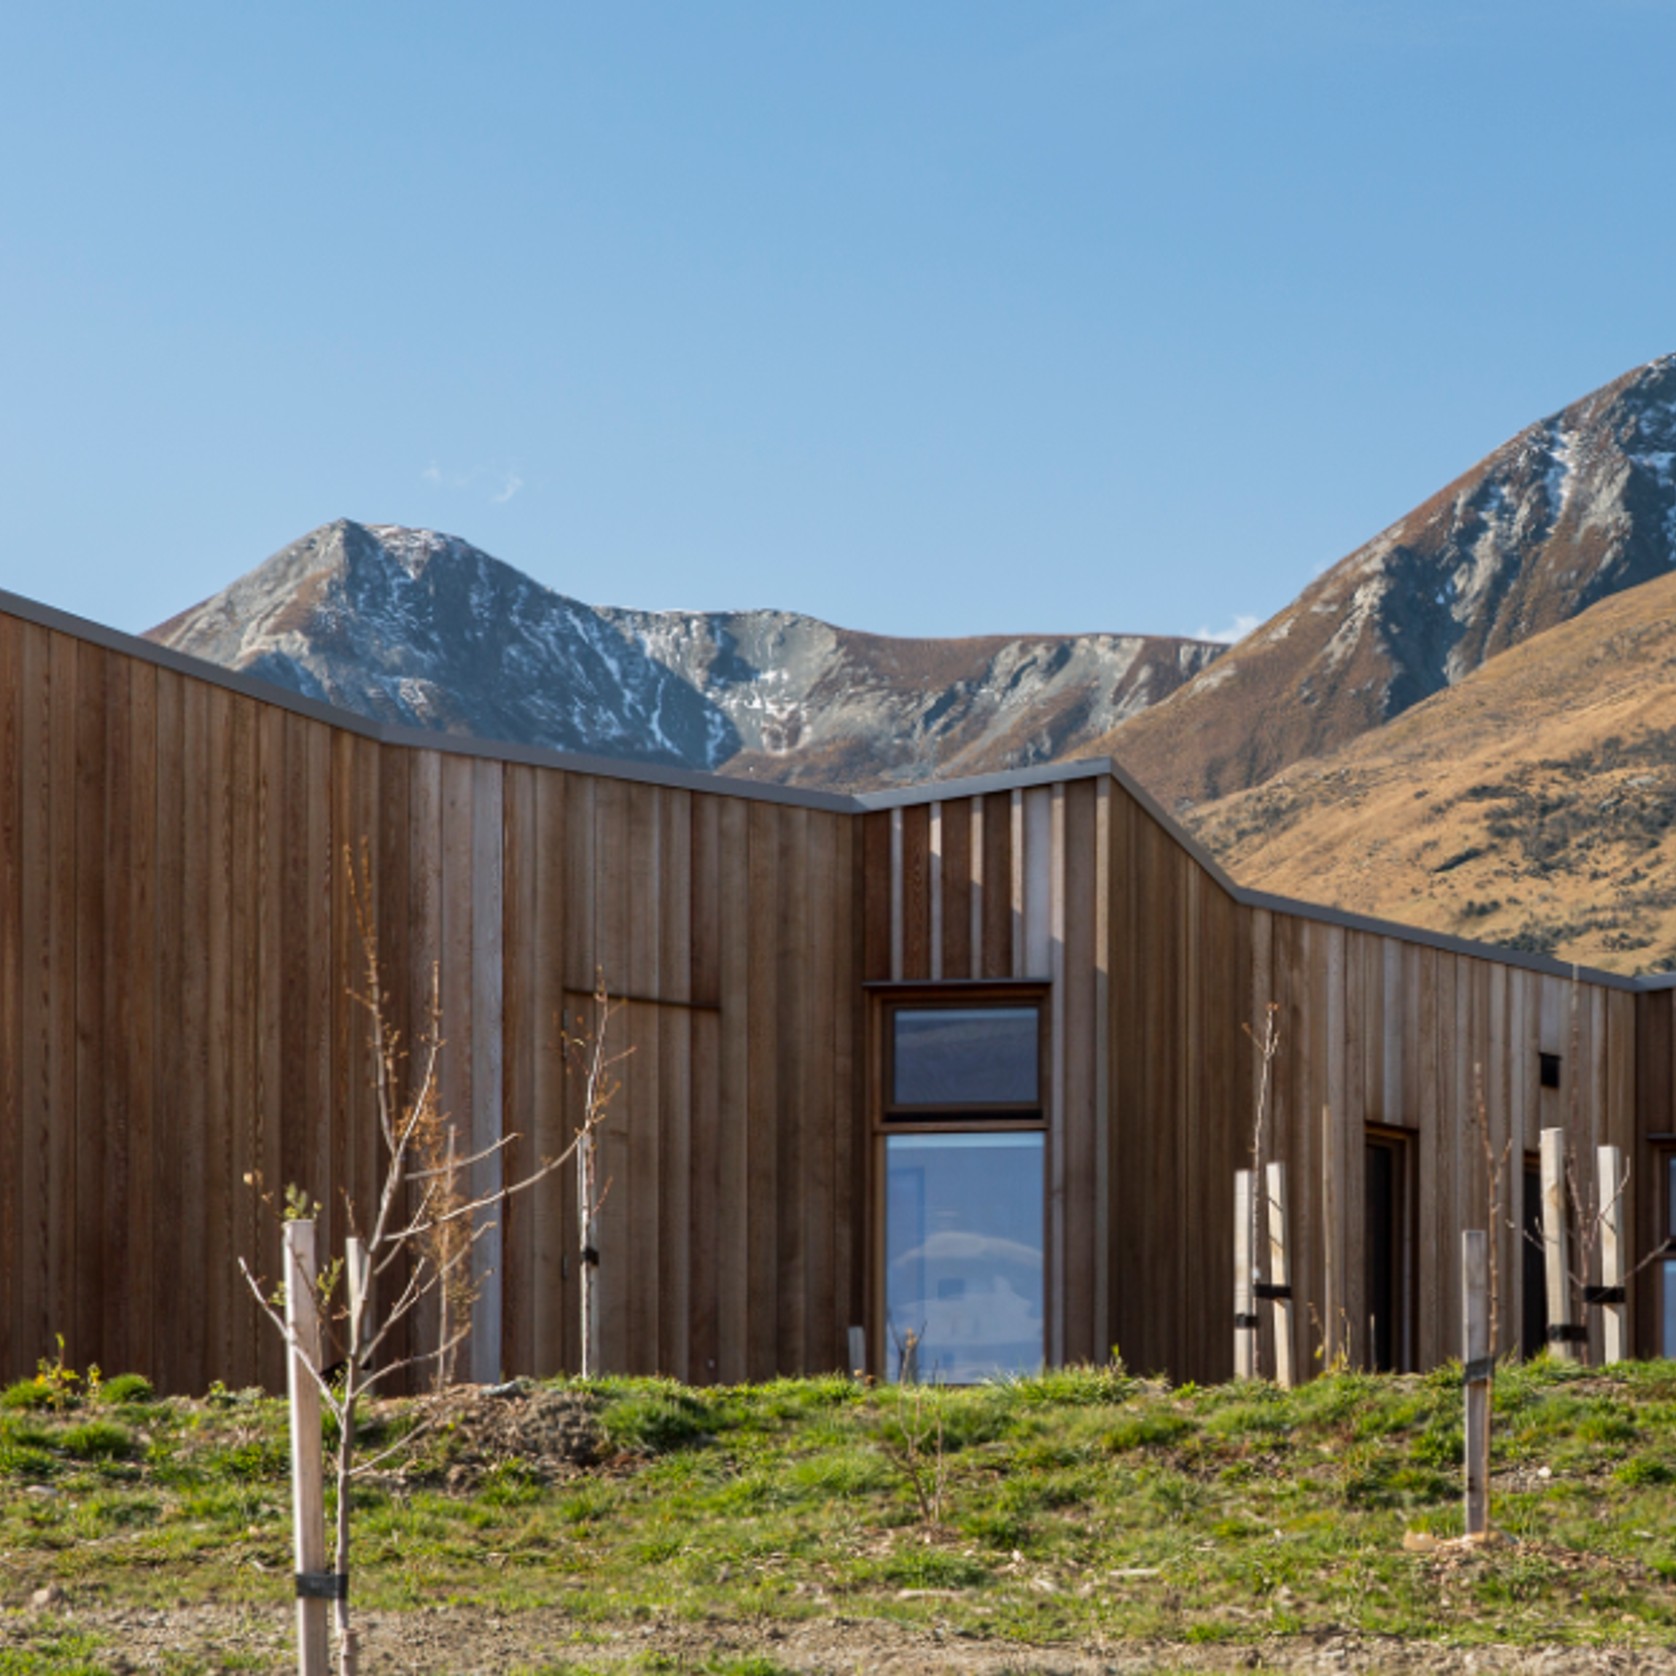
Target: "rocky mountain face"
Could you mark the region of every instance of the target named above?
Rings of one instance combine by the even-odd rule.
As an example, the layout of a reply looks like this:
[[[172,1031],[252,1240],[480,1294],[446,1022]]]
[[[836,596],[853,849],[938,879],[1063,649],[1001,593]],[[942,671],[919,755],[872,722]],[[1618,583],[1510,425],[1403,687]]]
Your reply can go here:
[[[1629,972],[1676,969],[1676,573],[1623,591],[1487,662],[1472,674],[1332,754],[1296,763],[1257,787],[1193,809],[1190,824],[1237,878],[1259,888],[1458,935]]]
[[[1218,644],[1167,637],[1100,635],[901,640],[852,632],[789,612],[644,612],[589,606],[551,591],[457,538],[425,531],[340,521],[311,532],[215,596],[149,632],[160,643],[379,720],[546,747],[843,789],[991,771],[1088,753],[1089,742],[1173,693],[1224,651]]]
[[[1676,559],[1676,355],[1636,370],[1522,432],[1461,478],[1318,578],[1295,602],[1240,643],[1174,697],[1094,743],[1093,752],[1117,757],[1168,806],[1178,811],[1261,784],[1287,765],[1335,750],[1455,683],[1499,653],[1583,612],[1597,601],[1670,572]]]

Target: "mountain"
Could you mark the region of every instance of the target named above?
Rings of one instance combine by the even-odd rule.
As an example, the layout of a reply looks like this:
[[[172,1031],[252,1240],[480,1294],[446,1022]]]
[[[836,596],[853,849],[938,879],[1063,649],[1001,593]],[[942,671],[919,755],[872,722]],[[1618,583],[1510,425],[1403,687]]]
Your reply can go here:
[[[1293,763],[1333,751],[1452,685],[1495,657],[1620,591],[1668,574],[1676,560],[1676,360],[1673,354],[1637,369],[1527,430],[1309,585],[1296,601],[1241,642],[1166,703],[1126,722],[1091,748],[1118,757],[1165,805],[1178,811],[1258,785]]]
[[[1099,634],[910,640],[860,634],[789,612],[648,612],[589,606],[554,592],[454,536],[343,520],[323,527],[289,546],[212,598],[149,631],[159,643],[380,720],[546,747],[843,789],[1002,769],[1086,753],[1089,741],[1166,697],[1222,653],[1221,645],[1187,639]]]
[[[1190,824],[1242,884],[1626,972],[1676,969],[1676,574],[1623,591],[1486,662],[1474,673],[1325,757],[1295,764],[1257,787],[1194,809]]]

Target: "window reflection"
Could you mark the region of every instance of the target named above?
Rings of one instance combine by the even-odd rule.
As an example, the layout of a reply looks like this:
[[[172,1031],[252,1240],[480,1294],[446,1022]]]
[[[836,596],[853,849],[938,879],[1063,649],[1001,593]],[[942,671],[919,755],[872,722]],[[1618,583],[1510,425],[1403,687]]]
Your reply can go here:
[[[892,1135],[886,1141],[886,1265],[887,1373],[899,1378],[902,1357],[911,1340],[918,1379],[926,1382],[969,1383],[1006,1374],[1036,1371],[1043,1363],[1043,1135],[1021,1133]]]
[[[1038,1010],[1030,1006],[1014,1007],[897,1009],[893,1014],[892,1105],[947,1107],[991,1104],[1034,1105],[1039,1099],[1038,1062]]]

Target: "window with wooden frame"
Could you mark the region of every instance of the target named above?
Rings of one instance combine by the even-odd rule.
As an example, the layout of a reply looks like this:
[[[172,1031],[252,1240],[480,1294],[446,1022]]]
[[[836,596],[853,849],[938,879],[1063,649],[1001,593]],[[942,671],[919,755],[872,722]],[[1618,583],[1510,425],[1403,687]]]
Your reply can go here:
[[[881,1366],[887,1378],[962,1383],[1038,1370],[1044,1359],[1047,1004],[1043,989],[923,991],[880,998],[875,1014],[879,1048],[875,1130],[881,1186],[878,1219],[883,1333]]]

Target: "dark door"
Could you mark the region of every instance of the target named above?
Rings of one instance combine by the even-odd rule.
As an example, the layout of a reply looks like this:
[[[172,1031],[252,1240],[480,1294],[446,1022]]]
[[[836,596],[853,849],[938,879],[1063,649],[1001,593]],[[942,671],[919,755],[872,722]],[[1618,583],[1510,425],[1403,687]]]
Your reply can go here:
[[[1400,1136],[1369,1136],[1365,1156],[1364,1249],[1364,1294],[1366,1309],[1366,1364],[1377,1371],[1394,1371],[1406,1367],[1410,1356],[1409,1306],[1412,1290],[1409,1280],[1410,1242],[1408,1224],[1407,1144]]]

